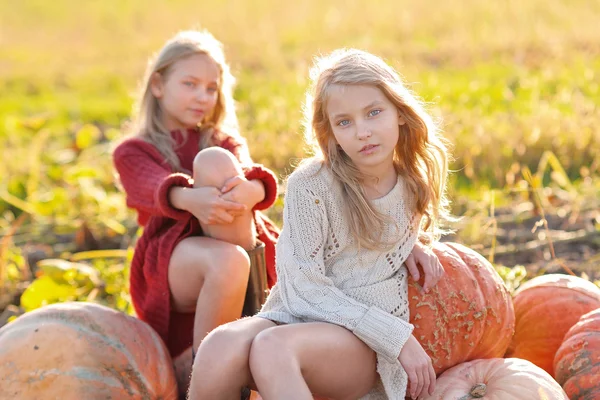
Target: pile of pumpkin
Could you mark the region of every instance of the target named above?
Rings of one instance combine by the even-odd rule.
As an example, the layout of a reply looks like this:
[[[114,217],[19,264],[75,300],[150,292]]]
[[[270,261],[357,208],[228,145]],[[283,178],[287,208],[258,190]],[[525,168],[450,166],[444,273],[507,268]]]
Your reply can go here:
[[[428,294],[421,293],[419,282],[409,282],[411,322],[416,326],[414,333],[431,357],[438,377],[435,393],[427,399],[572,399],[600,399],[600,288],[585,279],[567,275],[546,275],[535,278],[522,285],[512,297],[491,264],[479,254],[459,244],[439,243],[434,248],[447,274]],[[66,303],[48,306],[24,315],[0,329],[0,392],[2,398],[21,399],[178,399],[177,384],[171,358],[157,334],[143,322],[102,306],[86,303]]]

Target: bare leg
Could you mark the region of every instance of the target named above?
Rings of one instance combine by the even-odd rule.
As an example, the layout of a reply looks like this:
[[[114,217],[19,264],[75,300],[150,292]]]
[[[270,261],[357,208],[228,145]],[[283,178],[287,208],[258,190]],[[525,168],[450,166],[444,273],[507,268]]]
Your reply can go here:
[[[193,349],[197,349],[204,337],[213,329],[222,324],[235,320],[240,317],[249,275],[249,257],[242,250],[252,250],[256,245],[256,233],[252,211],[247,211],[227,225],[201,225],[206,238],[195,238],[193,243],[185,240],[176,248],[169,267],[169,280],[175,310],[182,312],[196,312],[194,331]],[[228,179],[243,173],[240,164],[230,152],[217,147],[201,150],[195,158],[193,175],[195,187],[210,186],[220,189]],[[184,390],[188,387],[192,361],[192,349],[188,349],[173,361],[179,385]]]
[[[221,189],[227,180],[237,175],[244,175],[241,166],[235,157],[228,151],[218,147],[213,147],[203,150],[198,153],[194,161],[194,170],[193,174],[194,182],[194,187],[203,187],[207,186],[214,187]],[[256,229],[254,225],[253,214],[250,209],[241,215],[235,218],[233,222],[229,224],[207,225],[201,225],[205,235],[220,240],[235,244],[240,246],[247,250],[253,249],[256,245]]]
[[[286,399],[295,400],[306,400],[313,399],[312,394],[338,399],[356,399],[367,394],[377,381],[376,362],[376,354],[351,332],[337,325],[324,323],[303,323],[273,327],[259,333],[253,341],[250,356],[250,371],[259,391],[264,400]]]
[[[169,264],[168,277],[173,311],[195,313],[193,340],[193,348],[197,349],[204,337],[216,327],[239,318],[244,300],[248,279],[250,264],[246,251],[239,246],[205,237],[191,237],[181,241],[175,248]],[[174,361],[178,384],[183,392],[187,389],[191,372],[192,349],[188,349]]]
[[[271,321],[257,317],[252,317],[233,322],[217,328],[208,335],[199,347],[193,370],[189,394],[189,400],[206,399],[224,399],[239,400],[242,387],[255,387],[250,374],[249,363],[249,357],[251,345],[254,338],[258,333],[276,325]]]
[[[171,258],[168,273],[173,309],[179,312],[196,312],[196,316],[194,328],[194,348],[198,347],[203,338],[213,329],[222,324],[235,320],[240,316],[245,294],[249,271],[249,260],[246,251],[239,246],[206,237],[190,237],[181,241],[175,248]]]

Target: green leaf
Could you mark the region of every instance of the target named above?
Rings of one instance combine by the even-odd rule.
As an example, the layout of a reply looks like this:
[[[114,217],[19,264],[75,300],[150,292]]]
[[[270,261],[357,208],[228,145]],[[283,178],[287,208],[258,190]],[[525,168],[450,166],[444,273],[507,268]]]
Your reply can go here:
[[[31,283],[23,293],[20,300],[21,305],[26,311],[30,311],[52,303],[70,301],[75,300],[77,288],[67,284],[62,284],[55,282],[50,276],[42,276]]]
[[[99,129],[94,125],[90,124],[85,124],[76,134],[76,146],[80,149],[84,149],[89,147],[95,144],[99,141],[101,137],[101,133]]]
[[[100,285],[101,281],[98,271],[91,266],[81,263],[71,262],[60,259],[46,259],[38,262],[38,266],[43,272],[44,276],[50,277],[51,279],[60,284],[65,283],[74,284],[78,286],[96,286]]]
[[[0,199],[11,205],[20,209],[21,210],[30,214],[36,214],[37,212],[35,206],[30,203],[10,194],[5,191],[0,191]]]

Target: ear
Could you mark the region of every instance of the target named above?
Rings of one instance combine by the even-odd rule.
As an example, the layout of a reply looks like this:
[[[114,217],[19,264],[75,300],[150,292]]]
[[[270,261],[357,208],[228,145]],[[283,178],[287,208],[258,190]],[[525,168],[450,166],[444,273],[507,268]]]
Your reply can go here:
[[[404,117],[398,109],[398,124],[401,126],[406,124],[406,119],[405,121]]]
[[[149,86],[153,96],[159,99],[163,96],[164,89],[163,86],[163,81],[162,77],[159,72],[154,72],[150,78],[149,82]]]

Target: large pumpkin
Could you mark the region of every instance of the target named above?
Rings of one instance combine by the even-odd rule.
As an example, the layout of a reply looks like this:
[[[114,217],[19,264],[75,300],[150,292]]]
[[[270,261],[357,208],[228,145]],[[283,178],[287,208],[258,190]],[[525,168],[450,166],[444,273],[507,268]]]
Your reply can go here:
[[[514,358],[496,358],[470,361],[450,368],[437,378],[433,395],[427,395],[421,400],[463,400],[480,398],[494,400],[569,400],[562,388],[548,373],[528,361]]]
[[[453,366],[472,359],[503,357],[514,330],[515,317],[511,297],[502,280],[491,264],[478,253],[460,244],[444,242],[435,244],[433,250],[443,265],[446,274],[426,295],[419,292],[421,285],[409,279],[409,294],[410,322],[415,326],[414,335],[431,357],[437,374]]]
[[[568,330],[576,323],[582,315],[600,307],[600,288],[586,280],[575,276],[559,274],[551,274],[536,277],[527,282],[518,289],[514,297],[514,303],[516,318],[516,330],[505,357],[515,357],[529,360],[554,376],[553,365],[554,356]]]
[[[138,399],[142,400],[177,399],[177,388],[171,360],[168,351],[157,334],[144,322],[103,306],[87,303],[55,304],[27,313],[0,329],[0,397],[14,399],[59,399],[63,400]]]
[[[554,361],[555,378],[565,391],[571,400],[590,400],[600,398],[600,308],[583,315],[579,320],[566,334],[555,356]]]

